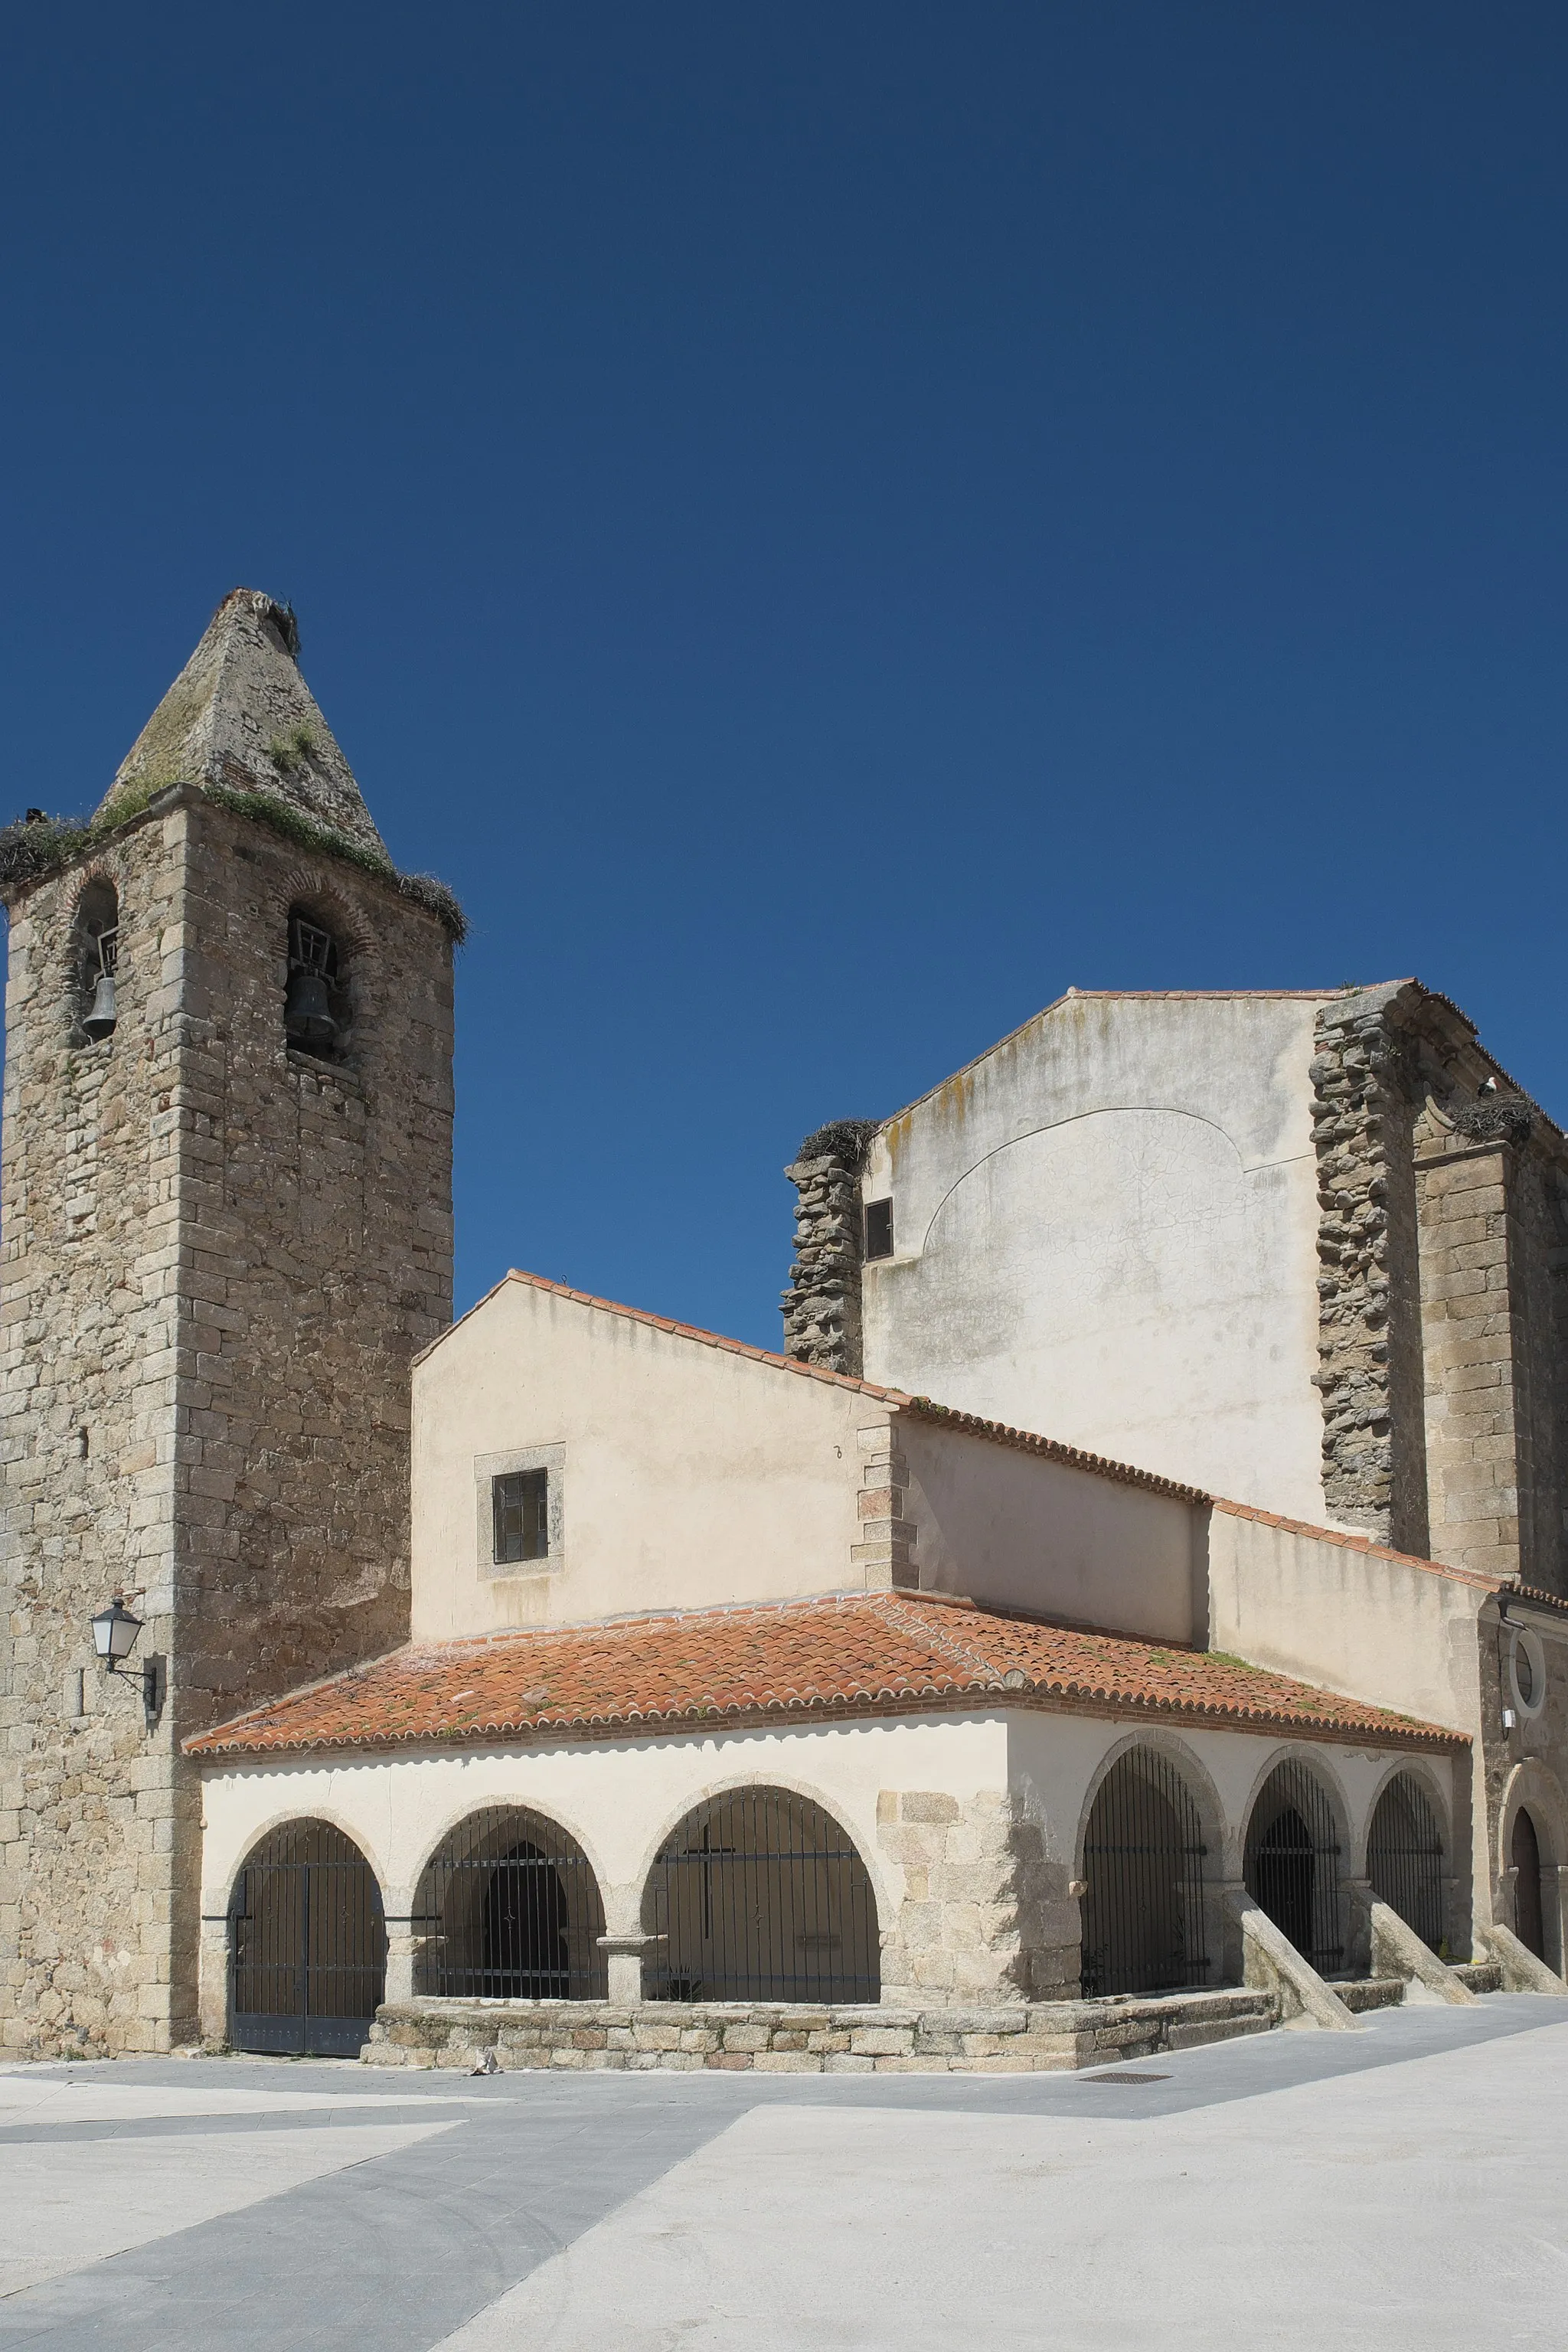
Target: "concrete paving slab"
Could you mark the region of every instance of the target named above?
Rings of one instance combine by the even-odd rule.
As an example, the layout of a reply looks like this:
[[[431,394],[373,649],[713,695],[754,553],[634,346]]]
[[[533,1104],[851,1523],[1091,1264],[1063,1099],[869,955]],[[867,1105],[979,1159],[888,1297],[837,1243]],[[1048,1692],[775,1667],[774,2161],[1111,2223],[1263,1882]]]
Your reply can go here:
[[[959,2344],[1216,2352],[1332,2343],[1342,2352],[1468,2352],[1478,2341],[1559,2349],[1568,2334],[1568,2028],[1558,2026],[1222,2105],[1161,2115],[898,2113],[858,2105],[758,2106],[445,2341],[444,2352],[947,2352]]]
[[[434,2116],[424,2124],[351,2126],[331,2133],[282,2129],[265,2137],[225,2133],[127,2142],[121,2139],[0,2147],[0,2299],[71,2273],[339,2171],[390,2155],[453,2126]]]
[[[892,2295],[899,2342],[1013,2343],[1018,2335],[987,2335],[992,2311],[1029,2307],[1037,2344],[1054,2337],[1039,2306],[1038,2211],[1014,2243],[997,2235],[984,2195],[965,2205],[967,2176],[1065,2162],[1067,2174],[1041,2173],[1033,2193],[1043,2213],[1079,2214],[1060,2260],[1081,2282],[1116,2273],[1126,2216],[1136,2248],[1169,2201],[1133,2164],[1200,2122],[1212,2131],[1210,2167],[1264,2115],[1310,2089],[1324,2101],[1308,2153],[1331,2126],[1335,2103],[1354,2093],[1384,2125],[1406,2109],[1416,2061],[1473,2061],[1483,2077],[1498,2054],[1539,2041],[1556,2003],[1495,1996],[1471,2009],[1381,2011],[1357,2035],[1279,2034],[1145,2062],[1129,2071],[1164,2078],[1131,2088],[1088,2076],[886,2075],[858,2078],[542,2073],[482,2078],[404,2072],[378,2078],[339,2061],[138,2060],[103,2067],[26,2069],[37,2081],[69,2076],[136,2094],[238,2094],[240,2109],[71,2122],[66,2109],[0,2119],[0,2142],[55,2151],[113,2137],[151,2158],[156,2139],[304,2134],[323,2141],[377,2122],[468,2119],[344,2168],[329,2170],[0,2300],[0,2341],[67,2352],[430,2352],[490,2310],[510,2326],[510,2291],[532,2278],[556,2294],[565,2255],[610,2226],[610,2270],[581,2304],[568,2295],[559,2323],[639,2352],[636,2326],[658,2307],[680,2314],[659,2345],[750,2344],[753,2322],[725,2337],[715,2315],[758,2283],[775,2345],[874,2346]],[[748,2193],[729,2203],[714,2297],[659,2306],[644,2295],[658,2265],[626,2267],[620,2225],[637,2227],[638,2200],[747,2117],[821,2130],[751,2164]],[[1250,2211],[1250,2161],[1210,2172],[1226,2195],[1197,2194],[1188,2253],[1152,2240],[1155,2294],[1167,2255],[1212,2297],[1205,2345],[1318,2343],[1335,2290],[1306,2290],[1281,2333],[1214,2334],[1234,2279],[1270,2275],[1268,2233],[1203,2237],[1226,2199]],[[982,2298],[943,2338],[925,2274],[957,2233],[993,2249]],[[804,2179],[837,2168],[851,2208],[878,2233],[871,2261],[845,2256],[808,2201],[781,2239],[776,2222]],[[1500,2242],[1533,2212],[1490,2162],[1476,2172],[1451,2235],[1457,2247]],[[1062,2345],[1187,2345],[1162,2327],[1159,2302],[1126,2333],[1095,2336],[1100,2310]],[[990,2123],[1067,2133],[1063,2147],[1011,2154]],[[842,2301],[823,2318],[811,2281],[819,2238],[837,2269]],[[1418,2333],[1382,2332],[1379,2352],[1427,2352],[1446,2340],[1425,2311]],[[1518,2309],[1512,2272],[1484,2340],[1534,2344],[1540,2337],[1508,2332]],[[706,2242],[686,2204],[673,2212],[696,2264],[707,2263]],[[1095,2198],[1057,2184],[1101,2178],[1102,2238],[1091,2238]],[[1390,2262],[1394,2287],[1428,2269],[1419,2231],[1407,2272]],[[1076,2151],[1126,2154],[1127,2169],[1096,2172]],[[1436,2102],[1447,2114],[1471,2104],[1458,2078]],[[1536,2228],[1534,2262],[1554,2263],[1558,2240]],[[1534,2142],[1515,2153],[1525,2174],[1542,2170]],[[1268,2161],[1279,2174],[1291,2163],[1289,2136]],[[726,2281],[725,2263],[757,2275]]]

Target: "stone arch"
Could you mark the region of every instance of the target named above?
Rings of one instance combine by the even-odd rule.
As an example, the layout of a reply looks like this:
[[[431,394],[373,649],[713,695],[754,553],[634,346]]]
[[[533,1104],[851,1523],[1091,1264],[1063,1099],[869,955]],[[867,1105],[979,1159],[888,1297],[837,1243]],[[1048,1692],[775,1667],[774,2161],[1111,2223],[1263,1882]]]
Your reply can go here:
[[[639,1888],[639,1906],[646,1899],[646,1891],[656,1861],[675,1830],[701,1804],[754,1790],[782,1790],[818,1808],[842,1825],[854,1843],[871,1883],[879,1932],[884,1936],[895,1927],[898,1906],[891,1894],[879,1856],[868,1840],[847,1823],[841,1802],[836,1793],[805,1775],[778,1771],[737,1772],[720,1775],[696,1788],[667,1810],[641,1852],[633,1883]]]
[[[754,1781],[700,1799],[675,1823],[657,1850],[643,1889],[643,1929],[653,1940],[644,1987],[656,2000],[704,2000],[876,2002],[880,1997],[880,1943],[875,1887],[858,1845],[831,1810],[781,1783]]]
[[[237,2048],[295,2054],[359,2054],[384,1995],[387,1938],[380,1882],[356,1838],[316,1814],[300,1814],[284,1819],[251,1843],[234,1878],[228,1902],[228,2033]]]
[[[1321,1975],[1342,1974],[1348,1951],[1345,1885],[1351,1852],[1350,1812],[1342,1786],[1316,1751],[1290,1748],[1277,1754],[1256,1784],[1247,1807],[1243,1848],[1243,1878],[1247,1890]]]
[[[410,1922],[415,1943],[415,1993],[437,1998],[529,2000],[602,1999],[605,1996],[605,1911],[598,1876],[580,1843],[553,1818],[525,1803],[503,1801],[469,1811],[448,1826],[427,1856],[416,1886]]]
[[[1431,1778],[1402,1762],[1387,1771],[1367,1811],[1364,1874],[1376,1898],[1389,1905],[1430,1949],[1437,1951],[1447,1940],[1447,1883],[1451,1854],[1451,1833]]]
[[[71,1035],[82,1042],[107,1043],[116,1028],[121,908],[117,883],[107,869],[97,866],[86,875],[75,898],[67,948],[66,994]]]
[[[213,1877],[203,1876],[206,1891],[203,1897],[226,1906],[231,1900],[237,1880],[250,1853],[269,1835],[295,1822],[314,1821],[337,1831],[362,1853],[373,1872],[384,1903],[395,1890],[384,1864],[384,1856],[378,1855],[374,1839],[342,1808],[326,1801],[308,1804],[281,1802],[244,1827],[244,1848],[233,1850]]]
[[[1081,1893],[1080,1989],[1085,1998],[1161,1991],[1210,1982],[1219,1948],[1218,1902],[1224,1853],[1223,1814],[1209,1775],[1179,1738],[1131,1736],[1120,1740],[1100,1763],[1086,1800],[1075,1847],[1075,1868]]]
[[[1213,1848],[1216,1876],[1225,1874],[1227,1827],[1224,1805],[1211,1773],[1190,1744],[1180,1734],[1152,1724],[1147,1728],[1124,1733],[1106,1748],[1089,1782],[1080,1809],[1072,1851],[1074,1875],[1081,1878],[1085,1837],[1091,1809],[1108,1774],[1121,1759],[1135,1748],[1148,1748],[1167,1759],[1189,1786],[1196,1801],[1205,1838]]]
[[[283,1028],[288,1047],[328,1063],[352,1060],[356,1042],[363,1042],[369,1009],[379,995],[379,946],[374,929],[334,873],[319,865],[302,864],[292,868],[270,898],[282,950]]]
[[[1405,1775],[1418,1786],[1434,1813],[1450,1869],[1454,1862],[1458,1828],[1456,1824],[1452,1791],[1427,1757],[1411,1753],[1388,1761],[1376,1782],[1352,1852],[1352,1875],[1368,1877],[1367,1865],[1372,1823],[1384,1795],[1395,1780]]]
[[[1535,1843],[1536,1889],[1539,1905],[1539,1957],[1561,1974],[1566,1958],[1559,1874],[1568,1862],[1568,1804],[1558,1779],[1538,1758],[1528,1758],[1516,1768],[1506,1782],[1499,1812],[1499,1845],[1496,1867],[1499,1898],[1498,1914],[1531,1949],[1537,1947],[1526,1930],[1536,1924],[1529,1915],[1530,1888],[1520,1880],[1528,1857],[1519,1818],[1525,1814]]]

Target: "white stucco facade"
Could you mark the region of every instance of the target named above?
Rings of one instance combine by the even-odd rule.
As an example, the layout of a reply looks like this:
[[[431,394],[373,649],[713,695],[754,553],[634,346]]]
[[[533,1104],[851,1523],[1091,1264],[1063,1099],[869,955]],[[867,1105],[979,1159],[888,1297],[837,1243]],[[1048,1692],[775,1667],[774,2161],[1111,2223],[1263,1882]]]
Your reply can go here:
[[[661,1846],[692,1809],[731,1790],[778,1788],[819,1803],[849,1836],[865,1864],[876,1901],[886,2000],[1026,1999],[1018,1954],[1077,1945],[1085,1830],[1096,1788],[1129,1748],[1154,1746],[1191,1788],[1203,1820],[1211,1979],[1235,1969],[1218,1898],[1242,1877],[1242,1850],[1253,1801],[1276,1765],[1298,1757],[1325,1790],[1338,1827],[1345,1880],[1364,1877],[1367,1828],[1377,1800],[1394,1771],[1410,1771],[1426,1790],[1455,1862],[1459,1911],[1468,1903],[1467,1800],[1450,1757],[1198,1727],[1178,1730],[1053,1709],[999,1707],[993,1711],[889,1717],[817,1726],[498,1748],[209,1765],[205,1782],[204,2011],[209,2032],[223,2031],[229,1898],[248,1853],[276,1825],[309,1819],[327,1822],[353,1840],[375,1873],[391,1933],[388,1999],[406,1998],[413,1986],[415,1940],[408,1931],[422,1873],[444,1836],[486,1807],[518,1806],[566,1832],[595,1872],[608,1936],[634,1939],[644,1923],[647,1882]]]
[[[1316,1307],[1318,1213],[1310,1069],[1317,997],[1258,994],[1233,997],[1116,996],[1073,992],[889,1124],[872,1145],[863,1195],[893,1201],[894,1256],[866,1265],[863,1286],[865,1376],[1291,1516],[1323,1520]]]

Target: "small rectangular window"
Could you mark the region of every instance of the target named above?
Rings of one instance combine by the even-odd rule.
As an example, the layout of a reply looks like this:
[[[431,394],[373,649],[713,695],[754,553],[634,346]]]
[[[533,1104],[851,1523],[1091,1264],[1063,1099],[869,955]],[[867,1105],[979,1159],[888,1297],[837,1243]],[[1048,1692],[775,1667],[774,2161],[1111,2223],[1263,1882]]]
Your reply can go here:
[[[889,1258],[893,1253],[892,1202],[889,1198],[867,1202],[865,1212],[865,1255],[868,1260]]]
[[[549,1473],[543,1468],[495,1476],[491,1481],[494,1536],[493,1559],[496,1565],[549,1557]]]

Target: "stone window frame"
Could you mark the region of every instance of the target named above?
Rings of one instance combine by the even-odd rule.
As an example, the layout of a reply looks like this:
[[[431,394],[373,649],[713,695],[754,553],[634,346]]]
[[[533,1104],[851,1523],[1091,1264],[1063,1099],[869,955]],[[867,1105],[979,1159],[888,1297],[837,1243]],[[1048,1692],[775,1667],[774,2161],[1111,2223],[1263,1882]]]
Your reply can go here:
[[[555,1575],[565,1569],[564,1491],[567,1448],[563,1441],[474,1456],[476,1521],[476,1565],[481,1580],[510,1580]],[[547,1505],[548,1552],[542,1557],[500,1563],[494,1560],[493,1482],[496,1478],[542,1469],[548,1475]]]
[[[1522,1718],[1533,1721],[1542,1713],[1545,1705],[1547,1667],[1544,1645],[1533,1630],[1516,1623],[1511,1625],[1508,1664],[1510,1693],[1514,1706]],[[1519,1670],[1521,1651],[1529,1662],[1533,1694],[1528,1700],[1522,1691]]]

